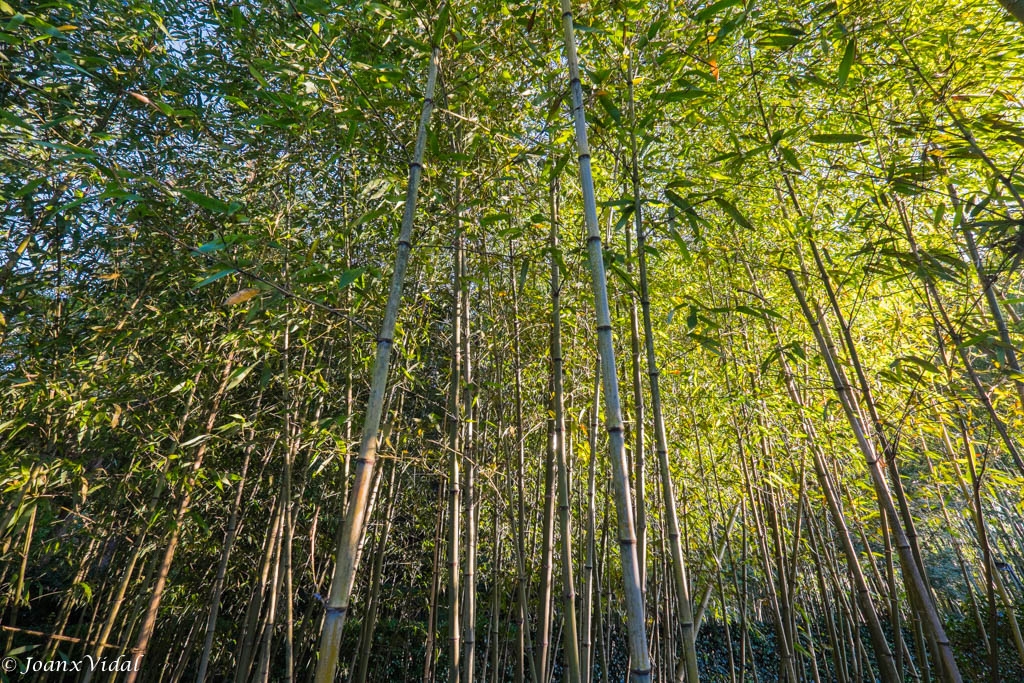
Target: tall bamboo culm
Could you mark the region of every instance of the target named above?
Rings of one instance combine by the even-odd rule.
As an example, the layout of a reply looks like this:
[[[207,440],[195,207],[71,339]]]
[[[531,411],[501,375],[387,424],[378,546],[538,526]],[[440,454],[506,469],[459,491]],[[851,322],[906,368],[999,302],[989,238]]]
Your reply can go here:
[[[615,496],[631,666],[630,679],[634,683],[649,683],[651,679],[651,665],[648,648],[643,598],[638,565],[635,529],[625,455],[621,407],[603,257],[585,116],[575,41],[570,0],[561,0],[565,54],[569,68],[575,133],[584,206],[589,264],[597,321],[598,346],[602,364],[602,378],[605,402],[606,427],[609,438],[609,452]]]
[[[359,540],[363,531],[375,461],[380,423],[382,415],[394,334],[404,281],[412,246],[411,241],[428,124],[431,115],[440,53],[439,40],[435,39],[429,63],[427,81],[413,157],[409,167],[409,179],[395,262],[384,319],[378,339],[370,392],[351,492],[336,555],[336,564],[321,634],[315,683],[332,683],[336,672],[343,626],[347,614]],[[448,12],[445,5],[442,16]]]
[[[850,387],[831,352],[821,329],[821,321],[811,310],[794,272],[787,269],[786,274],[805,317],[811,327],[849,423],[854,432],[858,446],[867,462],[881,513],[887,516],[900,559],[905,584],[912,606],[919,614],[926,632],[935,646],[941,678],[948,683],[961,683],[962,679],[949,642],[934,602],[915,561],[894,503],[873,444],[868,438],[860,417],[859,407],[854,401]]]
[[[699,677],[695,643],[696,629],[689,590],[687,570],[682,550],[678,516],[669,465],[667,437],[660,395],[659,374],[655,352],[646,260],[646,240],[643,227],[635,120],[635,104],[633,88],[633,66],[631,60],[628,87],[631,127],[631,177],[634,200],[634,216],[637,246],[643,331],[655,434],[655,444],[662,490],[667,538],[672,559],[672,567],[683,642],[683,654],[687,683],[697,683]]]
[[[552,326],[551,350],[554,397],[555,431],[555,451],[557,463],[558,506],[563,592],[563,647],[566,671],[564,680],[568,683],[581,683],[580,672],[580,656],[575,603],[576,598],[572,560],[573,556],[572,545],[569,474],[568,469],[563,388],[563,366],[561,332],[561,285],[557,253],[560,248],[559,243],[558,186],[557,179],[552,178],[550,190],[550,219]]]

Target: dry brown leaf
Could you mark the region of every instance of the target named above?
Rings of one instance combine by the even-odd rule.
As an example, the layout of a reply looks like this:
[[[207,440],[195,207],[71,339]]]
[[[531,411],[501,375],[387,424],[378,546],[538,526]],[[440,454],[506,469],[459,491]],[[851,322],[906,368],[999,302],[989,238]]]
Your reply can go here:
[[[241,304],[246,302],[260,294],[260,290],[256,288],[247,288],[239,291],[227,298],[224,302],[224,306],[232,306]]]

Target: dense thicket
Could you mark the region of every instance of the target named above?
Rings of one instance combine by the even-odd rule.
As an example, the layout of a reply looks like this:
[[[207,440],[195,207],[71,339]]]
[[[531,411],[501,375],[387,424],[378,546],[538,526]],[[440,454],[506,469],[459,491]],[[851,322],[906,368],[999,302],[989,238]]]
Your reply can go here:
[[[3,671],[3,680],[461,681],[1011,681],[1024,679],[1024,371],[1024,287],[1024,37],[1011,0],[655,3],[409,2],[78,0],[0,3],[0,651],[15,664],[86,661],[79,674]],[[131,672],[90,670],[87,658],[136,663]]]

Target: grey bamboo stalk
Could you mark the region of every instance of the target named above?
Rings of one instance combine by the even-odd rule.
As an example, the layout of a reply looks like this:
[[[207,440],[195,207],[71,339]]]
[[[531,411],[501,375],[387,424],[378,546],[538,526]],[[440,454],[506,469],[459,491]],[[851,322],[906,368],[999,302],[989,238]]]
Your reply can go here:
[[[722,572],[723,558],[729,546],[729,540],[740,509],[740,504],[738,503],[734,506],[728,522],[715,550],[711,557],[715,564],[715,572]],[[705,588],[700,600],[693,600],[694,607],[693,612],[693,626],[695,634],[699,634],[700,628],[703,622],[703,617],[709,604],[714,584],[710,580]]]
[[[294,527],[292,502],[293,488],[292,484],[294,459],[299,447],[298,407],[293,407],[290,390],[290,369],[289,365],[290,349],[290,331],[291,323],[287,306],[284,322],[283,378],[282,394],[284,405],[285,429],[285,456],[282,475],[282,499],[284,503],[284,514],[282,534],[281,569],[283,576],[283,590],[285,617],[285,682],[290,683],[294,682],[294,632],[292,548]]]
[[[440,53],[436,40],[431,52],[426,87],[413,158],[409,168],[409,178],[394,270],[380,335],[378,339],[370,392],[353,482],[337,550],[336,564],[321,634],[315,681],[319,683],[332,683],[336,671],[343,626],[347,614],[359,540],[363,532],[369,492],[375,463],[378,433],[382,414],[394,334],[405,275],[410,257],[414,218],[427,134],[427,127],[433,107],[433,99]],[[441,12],[446,14],[447,5]]]
[[[388,483],[388,501],[371,571],[369,598],[360,641],[358,661],[358,665],[354,679],[354,683],[365,683],[367,675],[375,628],[379,609],[383,564],[394,514],[395,503],[398,496],[395,485],[397,465],[391,465]]]
[[[519,339],[520,328],[519,321],[518,300],[514,259],[510,249],[509,267],[513,309],[512,329],[513,358],[515,426],[516,442],[515,480],[510,482],[517,498],[515,521],[513,525],[517,575],[516,580],[518,607],[516,614],[517,629],[515,663],[515,683],[523,683],[525,679],[525,638],[529,631],[529,621],[527,617],[527,599],[525,587],[526,578],[524,565],[525,551],[524,537],[525,533],[524,468],[525,453],[523,427],[521,357]],[[509,473],[513,472],[513,463],[509,462]],[[535,677],[536,671],[531,665],[531,676]]]
[[[250,672],[255,654],[254,648],[260,613],[262,609],[266,586],[269,579],[273,557],[274,546],[273,541],[276,528],[280,521],[280,501],[275,499],[267,525],[268,531],[266,535],[260,566],[260,572],[255,586],[252,591],[243,622],[242,637],[237,649],[234,683],[245,683],[249,678]]]
[[[635,105],[631,61],[630,74],[627,83],[631,123],[631,171],[634,205],[633,210],[637,244],[640,294],[647,368],[651,395],[651,409],[654,423],[656,455],[658,462],[669,548],[671,554],[673,578],[676,590],[676,599],[682,633],[686,680],[690,683],[699,682],[699,675],[695,644],[697,631],[690,598],[686,564],[682,551],[677,508],[669,465],[667,436],[661,400],[658,368],[654,340],[645,249],[646,241],[643,226],[635,121]]]
[[[608,666],[611,631],[611,611],[610,588],[607,582],[602,585],[607,569],[607,550],[610,498],[605,494],[602,516],[600,550],[595,568],[595,589],[597,601],[595,612],[596,618],[595,628],[598,636],[597,641],[600,648],[600,658],[603,683],[610,683],[610,675]],[[607,482],[604,489],[607,493]],[[605,603],[608,609],[604,610]]]
[[[587,521],[586,558],[584,568],[584,585],[581,624],[581,683],[591,683],[593,672],[593,654],[592,650],[593,636],[593,603],[596,539],[596,471],[597,433],[599,422],[600,380],[600,363],[599,358],[595,366],[593,400],[590,426],[588,435],[589,451],[587,497]]]
[[[645,435],[646,420],[642,381],[642,353],[640,345],[639,319],[634,292],[629,292],[630,336],[630,361],[632,376],[633,412],[633,465],[634,471],[637,544],[637,552],[641,586],[646,598],[647,586],[647,519],[645,489],[646,470]],[[634,199],[634,219],[640,225],[639,200],[639,182],[635,143],[635,127],[631,130],[633,146],[631,170]],[[633,269],[633,260],[631,236],[627,226],[625,238],[626,261],[627,273],[632,277]],[[632,76],[627,80],[632,91]],[[638,244],[638,251],[642,248]]]
[[[797,408],[797,415],[807,436],[820,486],[825,496],[834,527],[839,534],[849,573],[853,580],[860,610],[867,622],[882,680],[888,683],[897,683],[901,680],[891,651],[886,640],[867,584],[859,564],[857,554],[849,533],[838,496],[825,467],[825,456],[819,445],[813,422],[806,416],[804,403],[780,344],[776,342],[776,354],[779,359],[785,385],[791,400]]]
[[[494,497],[492,504],[493,513],[491,534],[494,546],[492,565],[492,584],[491,627],[489,638],[489,645],[491,658],[490,663],[494,683],[498,683],[500,674],[499,664],[501,649],[499,645],[501,612],[500,610],[502,589],[501,572],[502,551],[501,532],[499,525],[499,493],[497,488],[493,489]],[[493,462],[497,465],[497,459]]]
[[[757,471],[753,452],[750,453],[749,462],[741,450],[741,462],[745,491],[751,502],[751,510],[757,532],[758,558],[767,577],[773,573],[771,560],[766,541],[767,533],[763,517],[758,511],[762,508],[770,505],[753,485],[752,476]],[[768,597],[768,604],[777,635],[780,652],[780,677],[790,683],[797,683],[797,676],[794,661],[793,649],[788,640],[788,634],[783,624],[775,582],[767,580],[766,585]],[[763,434],[759,440],[762,457],[766,456],[767,446]],[[745,406],[740,405],[744,420],[749,419]],[[739,432],[738,426],[733,426]],[[751,383],[755,381],[752,376]]]
[[[980,475],[976,466],[977,455],[974,444],[960,417],[960,426],[961,438],[967,458],[971,480],[969,491],[967,483],[961,479],[961,485],[975,524],[975,532],[982,551],[982,560],[987,583],[991,583],[1003,602],[1006,619],[1010,626],[1019,661],[1024,665],[1024,641],[1016,618],[1013,598],[1007,589],[1000,573],[994,565],[995,560],[992,553],[981,498],[981,480],[985,473],[982,467]],[[944,424],[936,412],[944,437],[948,440]],[[961,474],[958,465],[956,470],[958,477]],[[991,641],[996,642],[994,632]]]
[[[975,592],[975,588],[972,578],[972,573],[967,567],[958,537],[954,534],[951,539],[953,547],[964,584],[967,590],[968,596],[976,622],[979,626],[979,631],[983,645],[987,651],[989,637],[983,626],[984,622]],[[932,476],[937,492],[940,496],[944,494],[942,490],[941,480],[937,475],[930,459],[927,454],[927,450],[921,449],[925,454],[929,472]],[[946,528],[952,530],[956,528],[951,519],[947,508],[943,505],[941,509]],[[940,423],[940,429],[949,450],[946,452],[955,454],[948,442],[945,426]],[[924,446],[923,437],[921,437],[923,446]],[[938,419],[941,421],[941,415]]]
[[[872,426],[883,455],[888,463],[896,501],[905,526],[905,532],[919,570],[927,586],[929,585],[927,573],[920,551],[916,530],[904,490],[900,474],[895,445],[887,437],[873,395],[848,323],[844,316],[827,270],[814,239],[808,239],[815,264],[826,291],[830,306],[838,322],[842,339],[850,362],[854,369],[861,392],[861,399],[867,407]],[[831,336],[825,318],[818,311],[823,337],[831,346]],[[798,246],[797,251],[801,264],[803,264],[802,253]],[[795,193],[790,185],[790,192],[795,198]]]
[[[278,523],[275,530],[273,545],[276,557],[273,563],[272,578],[268,592],[269,598],[269,605],[263,621],[261,645],[256,673],[253,680],[257,683],[268,683],[270,673],[270,661],[273,650],[273,638],[277,620],[277,607],[281,586],[283,558],[282,548],[284,531],[288,521],[287,508],[287,503],[282,486],[281,509]]]
[[[975,532],[979,542],[986,536],[984,514],[976,502],[973,486],[969,486],[955,458],[955,451],[941,415],[933,402],[932,409],[952,468],[968,506],[974,518]],[[1024,662],[1024,644],[1014,607],[1013,599],[998,571],[993,571],[991,575],[996,589],[1002,599],[1014,638],[1020,660]],[[978,625],[983,639],[987,644],[988,640],[974,596],[974,591],[969,582],[966,568],[962,568],[975,611],[978,616]],[[962,426],[961,434],[965,451],[971,459],[975,458],[974,444]],[[962,565],[964,560],[954,536],[953,547]],[[948,514],[944,508],[943,513],[948,521]],[[952,527],[947,520],[947,526]]]
[[[808,527],[809,532],[811,555],[814,561],[815,576],[824,609],[823,614],[826,625],[830,643],[833,653],[832,667],[837,683],[848,683],[848,676],[846,672],[844,652],[841,647],[835,623],[831,609],[828,609],[828,592],[826,588],[821,554],[818,550],[821,541],[818,537],[814,515],[810,515]]]
[[[944,328],[952,340],[966,372],[981,402],[1018,469],[1024,474],[1024,459],[1016,443],[1010,434],[1006,425],[996,412],[991,400],[988,395],[968,354],[968,349],[962,344],[963,338],[950,318],[945,305],[933,278],[929,276],[915,238],[910,220],[899,198],[894,197],[898,217],[906,235],[910,251],[919,267],[926,291],[933,302],[938,312],[938,316],[932,315],[935,320],[936,335],[942,345],[939,329]]]
[[[549,671],[547,666],[550,652],[550,644],[552,621],[553,566],[554,546],[555,488],[555,431],[553,410],[549,409],[549,416],[547,422],[547,436],[544,472],[544,503],[542,525],[541,584],[538,612],[538,651],[536,655],[538,671],[538,679],[543,683],[547,683]]]
[[[21,559],[12,597],[10,599],[10,607],[7,625],[11,629],[15,629],[17,625],[18,607],[23,604],[28,607],[30,601],[24,593],[24,588],[29,552],[33,538],[37,513],[39,506],[33,505],[29,514],[21,551]],[[11,651],[15,631],[10,629],[5,647],[5,651]]]
[[[475,514],[476,496],[474,453],[474,425],[473,416],[475,396],[473,389],[472,368],[470,350],[469,303],[469,288],[466,282],[465,250],[462,245],[460,235],[459,258],[461,295],[460,300],[460,313],[462,320],[462,380],[464,384],[462,418],[465,438],[461,454],[464,463],[465,479],[465,519],[466,551],[464,563],[463,589],[464,593],[462,626],[463,630],[463,653],[464,679],[470,683],[474,682],[474,671],[475,655],[477,531]],[[457,193],[457,202],[461,203],[461,193]]]
[[[433,667],[435,644],[435,635],[437,616],[437,600],[439,591],[441,542],[445,508],[444,503],[444,486],[438,485],[437,512],[433,539],[434,543],[430,594],[428,612],[427,631],[424,648],[425,652],[423,674],[422,680],[426,683],[431,683],[433,679]]]
[[[63,599],[51,634],[47,639],[45,647],[42,652],[41,661],[47,661],[53,658],[56,654],[59,642],[54,636],[63,633],[70,618],[75,594],[71,591],[67,591]],[[78,562],[78,567],[70,585],[73,586],[82,581],[85,577],[88,570],[95,566],[94,554],[100,539],[95,538],[90,541],[85,550],[80,556]],[[44,672],[38,672],[33,681],[39,681]]]
[[[570,491],[563,396],[563,367],[561,333],[561,312],[559,260],[557,256],[559,248],[558,180],[553,178],[550,189],[550,221],[552,324],[551,351],[554,394],[555,449],[558,475],[558,511],[561,541],[561,552],[563,595],[563,649],[567,671],[565,679],[569,683],[580,683],[580,655],[576,616],[574,578],[572,555],[571,515],[569,495]]]
[[[602,379],[604,387],[606,428],[609,436],[609,450],[618,522],[618,531],[631,662],[630,678],[635,683],[648,683],[651,679],[651,664],[648,648],[642,587],[640,581],[632,506],[625,456],[619,390],[605,274],[583,100],[576,49],[570,0],[561,0],[565,53],[568,62],[576,142],[587,232],[587,244],[591,282],[596,309],[598,344],[602,365]]]
[[[517,481],[514,487],[517,493],[516,540],[518,616],[520,626],[517,639],[516,683],[520,683],[524,679],[523,670],[527,665],[532,683],[541,683],[536,656],[534,658],[528,607],[525,538],[526,533],[525,512],[525,436],[522,393],[522,368],[518,296],[514,259],[514,253],[510,252],[509,264],[513,310],[513,339],[514,387],[517,452],[516,474]]]
[[[941,663],[941,672],[945,681],[959,683],[962,679],[950,645],[937,611],[921,575],[896,511],[889,487],[873,445],[867,438],[851,396],[849,387],[828,348],[820,330],[818,320],[811,311],[794,272],[787,269],[786,274],[804,315],[811,327],[848,420],[853,430],[859,448],[866,459],[882,513],[887,515],[899,555],[906,585],[915,607],[920,613],[929,637],[936,645]]]
[[[132,541],[132,552],[127,567],[122,575],[108,615],[96,640],[97,644],[92,654],[94,659],[99,659],[107,645],[107,641],[115,625],[137,562],[141,555],[145,546],[144,540],[149,529],[148,524],[141,524]],[[202,371],[201,367],[194,375],[184,408],[172,436],[175,442],[180,442],[189,419]],[[167,475],[171,462],[168,458],[164,467],[162,475],[157,478],[157,484],[144,510],[152,511],[156,509],[166,488]],[[93,670],[87,670],[83,678],[83,683],[89,683],[93,675]],[[204,351],[209,349],[209,341]],[[21,490],[27,491],[27,487]]]
[[[453,329],[450,380],[447,411],[448,427],[447,446],[449,462],[448,483],[448,543],[447,548],[449,625],[449,683],[460,683],[461,652],[460,647],[460,570],[459,554],[461,537],[460,528],[460,502],[461,494],[459,445],[460,419],[459,411],[462,335],[461,301],[463,294],[461,277],[463,252],[461,235],[456,234],[452,318]],[[456,184],[457,206],[459,202],[459,180]]]

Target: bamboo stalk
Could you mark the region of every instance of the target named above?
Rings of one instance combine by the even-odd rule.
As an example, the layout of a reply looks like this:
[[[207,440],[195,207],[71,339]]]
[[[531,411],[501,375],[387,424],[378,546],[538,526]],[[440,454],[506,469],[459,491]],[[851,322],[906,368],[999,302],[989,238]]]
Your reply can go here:
[[[593,618],[594,602],[593,598],[596,554],[596,469],[597,433],[599,422],[600,380],[600,361],[598,360],[595,367],[593,397],[590,426],[588,433],[589,452],[587,494],[587,522],[586,555],[584,567],[584,584],[581,623],[581,683],[591,683],[593,677],[594,659],[592,646],[593,640]]]
[[[376,457],[378,434],[382,415],[395,329],[404,281],[412,246],[411,241],[429,119],[432,112],[440,49],[436,42],[432,47],[425,92],[412,162],[409,168],[409,177],[403,217],[387,304],[377,346],[369,397],[353,482],[336,554],[336,563],[321,633],[315,683],[332,683],[336,671],[343,626],[349,608],[351,588],[359,542],[364,530],[370,488]],[[447,5],[441,12],[447,14]]]
[[[210,608],[199,667],[196,677],[197,683],[204,683],[210,660],[216,629],[216,624],[227,570],[227,566],[237,532],[239,516],[251,455],[255,442],[251,441],[246,448],[239,482],[228,523],[220,559],[210,598]],[[250,440],[252,437],[252,430],[250,430]]]
[[[208,438],[199,445],[187,479],[183,484],[169,540],[160,561],[153,589],[149,598],[135,645],[136,652],[134,662],[125,679],[126,683],[134,683],[141,668],[141,663],[147,652],[156,624],[158,614],[164,591],[180,538],[186,515],[190,507],[192,493],[210,442],[209,438],[213,431],[234,362],[235,351],[232,347],[224,364],[219,384],[214,395],[204,428],[203,434]]]
[[[461,486],[459,445],[460,427],[460,408],[462,331],[461,300],[464,295],[462,284],[462,263],[463,255],[461,235],[457,235],[456,242],[453,285],[451,363],[447,410],[448,430],[447,440],[448,460],[448,535],[447,542],[448,600],[449,612],[448,617],[449,683],[459,683],[461,658],[460,639],[460,585],[459,566],[461,517],[460,512]],[[455,190],[458,196],[458,182]]]
[[[371,571],[370,589],[367,609],[360,640],[358,663],[353,683],[366,683],[370,654],[373,643],[373,637],[377,621],[377,616],[379,609],[383,564],[394,514],[395,503],[398,496],[395,484],[397,466],[392,464],[388,482],[388,501]]]
[[[646,259],[646,237],[643,226],[635,124],[635,104],[633,90],[633,77],[627,80],[631,122],[631,174],[633,190],[633,208],[637,245],[640,293],[647,372],[651,395],[651,410],[654,423],[656,456],[658,461],[668,545],[671,554],[673,575],[683,643],[683,653],[687,682],[696,683],[699,679],[696,651],[696,638],[698,627],[695,622],[689,592],[687,568],[682,551],[678,514],[669,463],[667,434],[660,390],[660,375],[654,343],[653,329],[649,291],[649,277]]]
[[[854,432],[857,444],[866,459],[881,510],[888,518],[900,558],[905,583],[914,605],[921,615],[926,632],[937,648],[943,679],[952,683],[958,683],[962,680],[947,636],[913,554],[893,502],[885,476],[872,443],[866,438],[865,431],[852,401],[850,389],[835,361],[821,332],[819,321],[811,311],[794,272],[787,269],[786,274],[805,317],[812,329],[849,423]]]
[[[557,180],[553,178],[550,189],[550,219],[552,324],[551,347],[553,386],[555,451],[558,476],[558,512],[560,529],[563,596],[563,648],[566,666],[566,682],[571,683],[581,683],[579,643],[576,618],[574,576],[572,560],[572,539],[569,491],[570,491],[563,396],[563,366],[561,332],[561,285],[557,253],[560,248],[558,235],[559,225]]]
[[[643,594],[639,571],[631,496],[625,459],[621,406],[605,274],[584,108],[582,86],[580,80],[570,0],[561,0],[565,52],[569,70],[576,143],[584,204],[584,213],[588,236],[587,245],[592,290],[596,309],[598,341],[602,365],[602,379],[604,387],[606,428],[609,436],[609,449],[618,521],[618,530],[631,664],[630,678],[633,683],[648,683],[651,679],[651,665],[647,640]]]
[[[464,668],[464,678],[469,683],[474,683],[474,673],[476,637],[476,576],[478,531],[476,521],[476,478],[474,424],[475,393],[473,382],[470,335],[469,288],[466,282],[466,264],[460,236],[460,254],[459,259],[461,296],[460,314],[462,319],[462,380],[464,387],[461,419],[465,436],[461,456],[464,463],[465,481],[465,499],[464,504],[466,549],[463,573],[462,660]],[[456,200],[460,202],[460,192]]]

